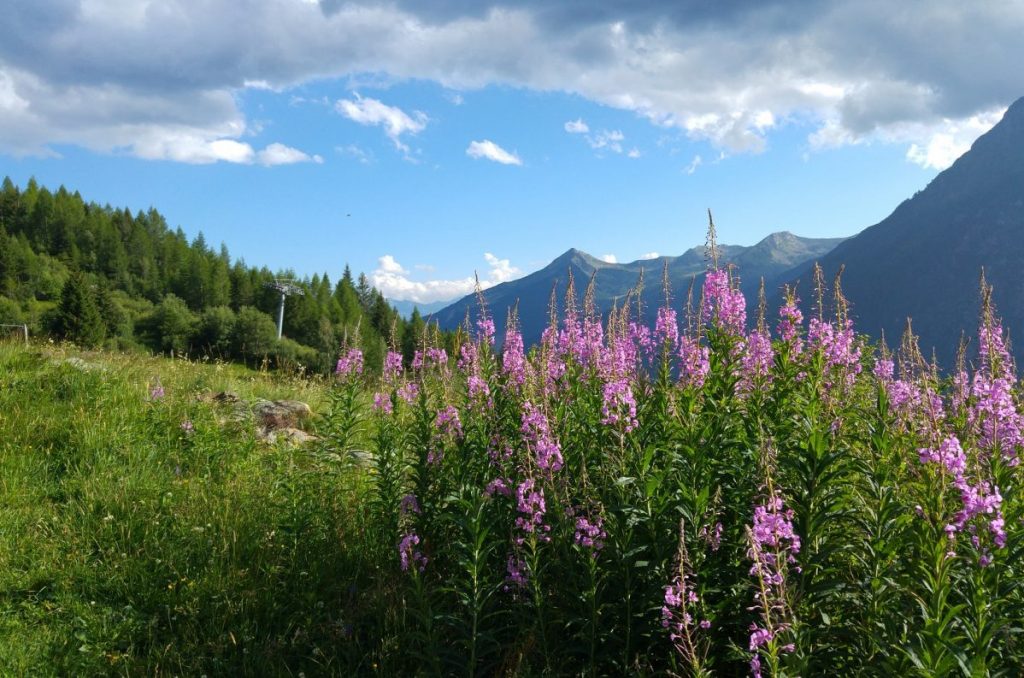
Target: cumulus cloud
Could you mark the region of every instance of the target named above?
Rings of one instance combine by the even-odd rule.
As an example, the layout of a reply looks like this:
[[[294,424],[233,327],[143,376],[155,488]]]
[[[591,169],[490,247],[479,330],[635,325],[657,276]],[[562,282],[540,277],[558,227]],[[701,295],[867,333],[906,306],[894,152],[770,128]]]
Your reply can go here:
[[[643,254],[638,258],[641,260],[650,260],[659,258],[660,254],[655,251],[651,251],[653,252],[648,252]]]
[[[336,111],[358,124],[383,127],[386,135],[394,144],[396,148],[404,153],[408,153],[410,148],[400,139],[404,134],[415,135],[425,129],[429,118],[423,113],[417,110],[411,116],[398,107],[387,105],[376,99],[361,97],[358,93],[354,93],[354,100],[342,99],[336,103]]]
[[[589,126],[579,117],[576,121],[569,121],[564,124],[565,131],[571,134],[584,134],[589,132]]]
[[[412,280],[408,271],[397,262],[392,255],[384,255],[378,259],[378,267],[370,276],[372,284],[388,299],[421,303],[428,303],[458,299],[474,291],[476,280],[475,276],[453,279]],[[522,272],[507,259],[502,259],[490,253],[484,253],[484,259],[488,267],[486,274],[480,277],[480,286],[485,289],[521,276]],[[433,267],[417,265],[415,269],[432,271]]]
[[[516,154],[507,151],[492,141],[486,139],[482,141],[472,141],[466,150],[466,154],[475,159],[485,159],[502,164],[522,166],[522,161]]]
[[[237,93],[253,86],[276,92],[313,80],[382,73],[388,80],[425,79],[459,92],[496,84],[573,94],[600,104],[634,112],[656,124],[732,152],[763,150],[773,130],[793,123],[809,127],[811,149],[870,141],[918,146],[908,157],[913,163],[941,164],[978,129],[968,124],[972,117],[1003,108],[1024,91],[1024,41],[1024,5],[1017,3],[966,3],[956,0],[896,4],[882,0],[767,0],[755,3],[709,3],[705,0],[606,2],[521,0],[349,1],[335,0],[252,3],[208,0],[198,12],[191,2],[64,2],[13,3],[0,23],[0,150],[9,153],[45,153],[60,143],[138,155],[160,149],[166,159],[244,157],[244,149],[214,142],[239,141],[248,127]],[[390,136],[398,149],[425,117],[409,115]],[[370,116],[358,98],[348,100],[357,116]],[[396,129],[381,112],[385,132]]]
[[[636,159],[641,157],[641,153],[638,148],[634,147],[627,153],[627,156],[632,159]]]
[[[604,254],[598,258],[605,263],[614,264],[618,263],[617,257],[613,254]]]

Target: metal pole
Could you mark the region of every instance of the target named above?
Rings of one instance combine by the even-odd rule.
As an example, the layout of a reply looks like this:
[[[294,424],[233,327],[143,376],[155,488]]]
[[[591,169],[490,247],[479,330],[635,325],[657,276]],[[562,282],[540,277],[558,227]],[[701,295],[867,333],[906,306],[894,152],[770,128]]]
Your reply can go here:
[[[24,337],[26,345],[29,343],[29,336],[27,323],[23,325]]]
[[[283,327],[283,320],[285,304],[286,294],[282,291],[280,299],[278,318],[277,329],[277,338],[279,341],[282,337]]]

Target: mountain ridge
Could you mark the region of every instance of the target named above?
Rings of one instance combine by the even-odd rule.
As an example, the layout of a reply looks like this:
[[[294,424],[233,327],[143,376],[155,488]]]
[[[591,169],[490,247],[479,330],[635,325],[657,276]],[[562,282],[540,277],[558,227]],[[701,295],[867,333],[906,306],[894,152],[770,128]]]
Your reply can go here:
[[[605,314],[635,286],[642,271],[648,281],[640,295],[644,308],[658,308],[664,300],[660,280],[661,269],[667,266],[674,299],[684,296],[691,280],[700,281],[707,266],[704,246],[695,246],[676,256],[669,255],[620,263],[608,263],[574,247],[568,249],[541,269],[521,278],[494,286],[483,291],[485,302],[495,321],[499,337],[503,336],[508,309],[518,304],[518,315],[526,345],[537,343],[548,317],[548,306],[553,288],[560,305],[566,292],[569,272],[573,274],[580,294],[593,274],[595,283],[595,304]],[[803,238],[784,230],[769,235],[751,246],[723,245],[718,247],[721,263],[735,265],[745,292],[755,294],[762,276],[768,284],[773,284],[779,275],[792,269],[809,257],[818,257],[834,248],[844,238]],[[469,294],[430,316],[444,329],[453,329],[462,323],[468,309],[473,316],[478,304],[475,294]]]

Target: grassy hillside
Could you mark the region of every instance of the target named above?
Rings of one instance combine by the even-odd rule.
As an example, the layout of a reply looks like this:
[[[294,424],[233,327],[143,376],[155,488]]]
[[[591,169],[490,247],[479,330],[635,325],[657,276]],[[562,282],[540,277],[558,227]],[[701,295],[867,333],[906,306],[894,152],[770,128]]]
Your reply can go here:
[[[342,673],[347,603],[371,573],[359,570],[349,553],[361,543],[359,505],[350,499],[358,488],[358,472],[339,473],[338,463],[322,461],[310,448],[269,447],[257,440],[250,421],[233,422],[231,410],[196,400],[203,394],[231,389],[244,398],[299,398],[319,409],[323,405],[324,384],[263,374],[232,366],[76,352],[53,346],[0,345],[0,636],[0,675],[184,675],[217,674]],[[162,399],[150,397],[157,380],[165,391]]]

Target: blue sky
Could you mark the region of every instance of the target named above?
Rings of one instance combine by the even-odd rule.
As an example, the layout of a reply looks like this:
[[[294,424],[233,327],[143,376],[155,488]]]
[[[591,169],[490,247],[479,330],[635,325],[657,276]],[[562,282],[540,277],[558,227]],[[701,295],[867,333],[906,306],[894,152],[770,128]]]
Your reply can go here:
[[[475,269],[488,285],[534,271],[571,246],[626,262],[652,254],[677,254],[703,241],[706,207],[714,210],[722,242],[748,245],[779,229],[809,236],[849,235],[880,220],[947,166],[1024,91],[1024,76],[1002,62],[1019,63],[1024,12],[1010,4],[964,9],[959,3],[931,3],[903,22],[881,3],[737,2],[724,11],[687,3],[463,3],[459,0],[387,5],[279,0],[252,4],[211,1],[201,17],[187,4],[56,0],[20,9],[0,32],[0,175],[78,190],[88,200],[136,209],[155,207],[192,237],[200,231],[251,264],[338,275],[345,263],[366,274],[391,298],[434,301],[467,293]],[[958,52],[985,32],[989,53]]]

